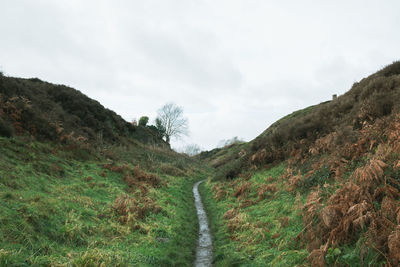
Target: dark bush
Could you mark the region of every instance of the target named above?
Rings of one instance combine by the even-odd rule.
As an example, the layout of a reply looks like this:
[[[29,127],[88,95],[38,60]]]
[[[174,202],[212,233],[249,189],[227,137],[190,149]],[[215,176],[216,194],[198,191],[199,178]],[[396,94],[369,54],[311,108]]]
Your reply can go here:
[[[11,124],[8,122],[4,120],[0,117],[0,136],[7,137],[12,137],[14,133],[14,130]]]
[[[34,82],[44,82],[38,78],[34,77],[36,78],[30,78],[27,80]]]
[[[224,165],[219,168],[218,169],[215,179],[220,180],[229,179],[233,179],[238,177],[240,173],[244,170],[247,164],[249,159],[247,155],[243,157],[239,158],[233,160]]]
[[[149,117],[145,116],[141,116],[143,117],[140,117],[139,122],[139,126],[141,126],[145,127],[147,124],[149,120]]]
[[[393,76],[391,75],[396,75],[400,74],[400,61],[396,61],[389,65],[387,66],[380,71],[378,73],[386,77]]]
[[[148,129],[152,131],[156,134],[158,134],[158,128],[157,127],[153,125],[150,125],[146,127],[148,128]]]
[[[0,71],[0,95],[4,90],[4,82],[5,78],[4,74]]]
[[[374,101],[371,101],[370,110],[371,115],[375,118],[377,118],[391,114],[392,109],[394,104],[392,94],[376,94]]]

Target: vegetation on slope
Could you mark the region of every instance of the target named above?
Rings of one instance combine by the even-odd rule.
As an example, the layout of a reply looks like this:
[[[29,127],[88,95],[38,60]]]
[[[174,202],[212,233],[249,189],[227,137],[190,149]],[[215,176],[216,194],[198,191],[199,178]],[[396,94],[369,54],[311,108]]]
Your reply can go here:
[[[400,62],[395,62],[380,71],[354,84],[348,92],[331,101],[326,102],[297,111],[277,121],[256,138],[248,143],[241,146],[240,155],[228,147],[224,157],[210,151],[205,153],[203,157],[208,161],[218,161],[224,164],[216,166],[220,169],[220,177],[231,177],[234,169],[236,176],[244,171],[287,159],[288,159],[295,150],[310,146],[319,138],[337,130],[349,128],[357,130],[361,130],[366,123],[372,123],[377,119],[400,112],[400,102],[394,100],[400,98],[399,84],[400,80]],[[219,168],[226,164],[232,165],[228,168]]]
[[[36,78],[27,79],[7,77],[0,75],[0,136],[30,135],[39,140],[48,140],[61,142],[76,141],[95,143],[112,143],[121,142],[127,137],[135,139],[143,143],[155,143],[160,144],[164,143],[156,131],[144,126],[135,126],[127,122],[114,112],[105,108],[98,102],[89,98],[77,90],[63,85],[56,85],[42,81]]]
[[[298,198],[284,190],[285,183],[279,178],[286,168],[283,164],[266,171],[259,172],[248,179],[237,179],[226,182],[208,183],[202,187],[202,194],[206,196],[206,203],[214,235],[215,261],[215,266],[294,266],[304,263],[308,253],[297,238],[298,233],[303,229],[302,222],[297,206],[304,202],[304,197]]]
[[[206,168],[188,157],[172,151],[152,128],[131,125],[113,112],[102,107],[99,103],[68,87],[49,84],[36,79],[19,79],[0,76],[0,137],[0,172],[0,266],[190,266],[194,260],[198,226],[191,188],[194,182],[208,175]]]
[[[153,174],[130,162],[125,162],[117,159],[88,157],[76,148],[71,150],[65,147],[18,138],[0,138],[0,201],[1,205],[0,216],[0,265],[27,266],[33,265],[62,266],[98,266],[102,264],[109,266],[149,266],[192,265],[197,235],[197,223],[191,191],[192,184],[202,177],[201,172],[191,160],[175,156],[173,163],[154,162]]]
[[[279,212],[276,202],[292,202],[299,199],[296,211],[301,220],[290,219],[295,226],[293,235],[289,235],[290,230],[280,229],[279,236],[284,237],[278,245],[282,261],[291,259],[290,253],[294,250],[301,251],[308,250],[307,260],[313,266],[362,266],[366,264],[396,266],[400,263],[400,168],[400,145],[398,139],[400,135],[400,105],[397,100],[400,96],[400,61],[395,63],[353,85],[350,91],[334,100],[297,112],[280,120],[251,142],[242,146],[240,151],[225,151],[219,159],[217,154],[212,155],[212,161],[226,162],[220,169],[220,177],[231,178],[213,181],[206,185],[216,206],[212,214],[223,214],[221,225],[229,225],[233,218],[238,225],[226,236],[216,235],[216,251],[229,250],[236,250],[237,258],[245,259],[248,251],[239,247],[254,241],[255,232],[246,232],[246,227],[255,230],[254,222],[264,221],[266,216]],[[271,200],[264,203],[256,201],[256,193],[264,187],[276,189]],[[269,169],[277,164],[287,168],[278,178],[266,179],[268,175],[263,169]],[[261,247],[269,251],[268,245],[260,238],[249,250]],[[267,258],[262,254],[254,254],[253,263],[260,263]],[[284,245],[295,237],[298,247],[288,247]],[[255,185],[258,176],[264,176],[264,180]],[[233,217],[225,214],[234,207]],[[276,221],[271,226],[272,230],[280,225]],[[247,203],[248,207],[240,207],[241,203]],[[226,245],[228,237],[233,244]],[[265,262],[275,261],[272,256]],[[241,194],[242,189],[250,193]],[[252,209],[257,210],[260,214],[255,214]],[[219,200],[219,195],[225,196]],[[235,196],[242,196],[241,200]],[[232,169],[235,174],[232,178]],[[292,264],[304,264],[298,262]]]

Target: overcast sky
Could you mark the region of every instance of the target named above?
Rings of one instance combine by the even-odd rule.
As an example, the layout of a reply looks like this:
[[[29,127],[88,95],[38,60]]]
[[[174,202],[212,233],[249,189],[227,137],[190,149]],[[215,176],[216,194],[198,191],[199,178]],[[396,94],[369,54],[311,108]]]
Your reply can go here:
[[[127,120],[146,115],[153,121],[159,108],[167,102],[173,102],[182,107],[189,121],[190,136],[181,141],[173,141],[174,148],[193,143],[206,150],[216,146],[221,139],[227,139],[237,136],[247,141],[253,139],[277,119],[296,110],[331,99],[332,94],[341,94],[347,91],[353,83],[400,58],[400,1],[376,0],[293,1],[234,0],[10,0],[0,0],[0,68],[7,76],[36,77],[54,83],[72,86],[116,112]]]

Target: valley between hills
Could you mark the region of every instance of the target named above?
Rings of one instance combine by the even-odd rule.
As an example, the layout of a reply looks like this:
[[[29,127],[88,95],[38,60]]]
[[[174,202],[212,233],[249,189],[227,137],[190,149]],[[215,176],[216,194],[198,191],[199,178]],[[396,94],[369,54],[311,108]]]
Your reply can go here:
[[[193,185],[205,179],[198,187],[212,238],[212,246],[207,242],[209,262],[197,266],[345,266],[400,266],[400,103],[400,62],[395,62],[356,83],[344,94],[325,102],[299,110],[278,120],[252,141],[244,142],[237,140],[222,147],[192,155],[173,151],[159,127],[145,123],[133,124],[73,88],[49,83],[36,78],[29,79],[0,76],[0,266],[191,266],[197,262],[199,227]]]

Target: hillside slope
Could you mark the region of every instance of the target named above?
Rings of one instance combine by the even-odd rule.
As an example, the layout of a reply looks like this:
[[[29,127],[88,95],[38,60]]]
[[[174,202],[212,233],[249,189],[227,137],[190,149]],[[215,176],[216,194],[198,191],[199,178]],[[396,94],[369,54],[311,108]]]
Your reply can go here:
[[[310,107],[287,116],[274,124],[255,139],[248,143],[226,148],[215,153],[203,154],[203,158],[217,167],[218,179],[210,182],[203,189],[213,205],[210,209],[211,217],[215,221],[214,229],[216,236],[216,263],[221,265],[235,263],[262,266],[267,262],[273,262],[275,266],[301,265],[307,262],[313,266],[362,266],[366,264],[396,266],[400,263],[400,159],[400,101],[400,62],[396,62],[355,84],[348,92],[334,100]]]
[[[35,79],[22,79],[1,76],[0,84],[0,266],[191,266],[194,260],[198,227],[191,189],[195,181],[208,177],[209,172],[205,166],[186,156],[172,151],[154,131],[145,127],[136,127],[124,121],[121,117],[75,90],[64,86],[54,85]]]
[[[367,123],[371,123],[380,118],[400,112],[400,102],[395,100],[400,99],[399,81],[400,61],[394,63],[355,84],[348,92],[331,101],[324,102],[292,113],[274,123],[256,138],[248,143],[201,153],[200,158],[204,159],[226,172],[219,174],[224,177],[232,176],[232,170],[236,176],[245,170],[288,159],[295,150],[310,146],[319,138],[335,131],[351,128],[356,131],[361,129]],[[223,168],[225,164],[230,165]]]
[[[105,142],[110,143],[120,142],[127,137],[138,140],[143,143],[154,143],[159,144],[164,143],[161,139],[157,137],[157,133],[145,127],[135,126],[127,122],[114,112],[105,108],[98,102],[88,97],[77,90],[63,85],[56,85],[42,81],[36,78],[29,79],[6,77],[0,74],[0,135],[4,136],[8,136],[28,134],[39,140],[64,141],[73,140],[78,140],[91,143]]]

